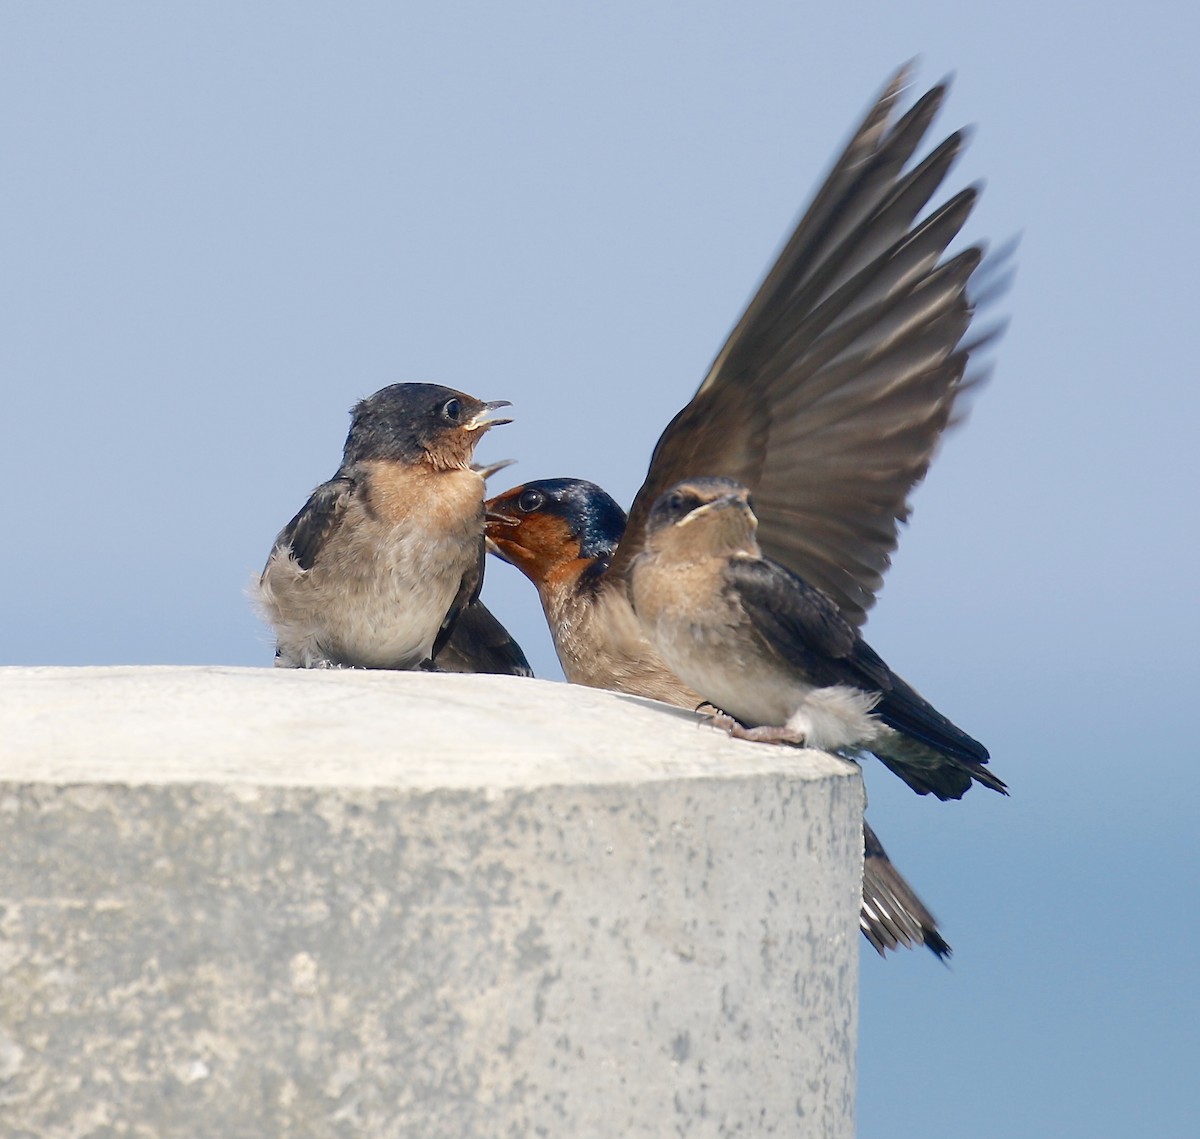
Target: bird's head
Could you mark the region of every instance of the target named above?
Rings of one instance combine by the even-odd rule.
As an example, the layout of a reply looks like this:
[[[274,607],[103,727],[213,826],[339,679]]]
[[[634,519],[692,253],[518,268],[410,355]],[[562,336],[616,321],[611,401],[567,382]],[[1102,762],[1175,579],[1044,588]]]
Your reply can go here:
[[[383,459],[411,463],[425,463],[439,470],[469,467],[476,445],[484,433],[493,426],[512,422],[507,418],[488,418],[488,412],[510,405],[508,401],[484,402],[462,392],[439,385],[420,383],[406,383],[387,386],[359,403],[352,409],[352,422],[344,453],[343,464]]]
[[[607,564],[625,531],[626,514],[608,494],[593,483],[575,479],[549,479],[530,482],[513,488],[486,502],[486,532],[490,551],[519,568],[540,589],[572,568],[577,572],[596,562]]]
[[[759,552],[756,538],[757,522],[751,503],[749,490],[742,484],[724,477],[703,477],[685,480],[672,486],[655,500],[647,520],[646,549],[652,553],[661,552],[682,560],[713,556],[728,556],[739,553],[757,556]]]

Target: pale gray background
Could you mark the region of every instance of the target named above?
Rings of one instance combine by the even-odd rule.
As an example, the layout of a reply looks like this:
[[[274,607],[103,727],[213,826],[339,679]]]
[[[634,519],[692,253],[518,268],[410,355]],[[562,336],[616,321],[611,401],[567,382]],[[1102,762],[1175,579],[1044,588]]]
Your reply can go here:
[[[755,5],[742,3],[478,4],[8,3],[0,7],[0,367],[5,393],[0,442],[7,479],[0,660],[5,663],[270,662],[270,646],[242,596],[278,529],[336,465],[352,401],[394,380],[434,380],[514,403],[519,422],[487,438],[481,457],[522,460],[495,484],[560,474],[592,478],[628,504],[659,431],[688,397],[830,158],[895,64],[921,53],[921,84],[958,70],[944,127],[979,126],[955,181],[990,180],[970,235],[1024,236],[996,378],[934,468],[867,633],[877,649],[991,750],[1013,798],[974,792],[960,805],[919,800],[880,770],[868,771],[874,821],[899,862],[936,910],[957,953],[950,972],[922,953],[880,962],[864,947],[859,1110],[863,1136],[1193,1136],[1196,1116],[1197,768],[1197,450],[1195,14],[1184,4],[1125,8],[1078,4]],[[558,675],[534,593],[512,570],[493,564],[485,593],[544,675]]]

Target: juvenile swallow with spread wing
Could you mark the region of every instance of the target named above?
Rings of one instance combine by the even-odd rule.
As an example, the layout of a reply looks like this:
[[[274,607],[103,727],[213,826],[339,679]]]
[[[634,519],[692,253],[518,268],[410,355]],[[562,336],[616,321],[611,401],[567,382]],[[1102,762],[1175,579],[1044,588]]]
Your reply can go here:
[[[291,668],[344,667],[399,669],[436,666],[444,649],[455,671],[464,660],[472,671],[530,672],[519,647],[478,601],[484,558],[484,474],[470,462],[478,441],[489,428],[512,421],[487,417],[508,401],[485,402],[438,384],[408,383],[388,386],[355,406],[341,464],[332,479],[320,485],[277,538],[258,584],[256,602],[276,634],[276,665]]]
[[[884,663],[826,595],[763,553],[756,537],[758,525],[747,488],[730,478],[708,477],[682,481],[659,496],[648,517],[645,542],[630,572],[630,597],[644,632],[668,668],[724,713],[724,725],[741,738],[805,745],[832,752],[871,751],[915,790],[958,798],[974,781],[1003,793],[1006,786],[987,769],[988,750],[944,717]]]
[[[896,75],[852,137],[724,345],[699,389],[660,437],[629,517],[601,488],[579,479],[539,479],[489,500],[487,530],[491,550],[520,568],[536,585],[567,680],[695,707],[701,698],[666,666],[643,633],[628,598],[628,570],[641,548],[650,505],[665,488],[690,475],[732,476],[751,487],[758,507],[760,544],[769,555],[823,590],[853,627],[864,623],[908,512],[908,494],[924,475],[964,388],[968,356],[987,336],[967,340],[981,247],[946,256],[978,197],[970,186],[918,222],[965,141],[957,131],[908,169],[946,93],[943,86],[934,87],[899,118],[895,110],[907,73]],[[870,829],[865,832],[864,931],[880,951],[901,941],[944,947],[931,916],[890,863]],[[966,787],[922,784],[918,789],[956,798]]]

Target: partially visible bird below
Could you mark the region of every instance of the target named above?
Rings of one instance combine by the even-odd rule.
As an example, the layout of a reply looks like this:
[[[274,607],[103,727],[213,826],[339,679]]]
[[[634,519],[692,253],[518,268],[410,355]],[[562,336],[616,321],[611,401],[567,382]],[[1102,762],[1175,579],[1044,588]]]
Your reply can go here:
[[[508,401],[483,402],[464,393],[434,384],[412,383],[387,386],[355,406],[341,464],[332,478],[318,487],[277,538],[255,591],[257,606],[276,634],[276,666],[293,668],[346,667],[393,669],[436,667],[444,650],[453,669],[465,661],[472,671],[530,672],[519,646],[477,600],[484,573],[484,476],[505,463],[482,469],[471,464],[475,448],[486,430],[512,420],[487,417]]]
[[[860,913],[860,928],[863,934],[882,957],[887,949],[897,949],[901,944],[911,947],[922,943],[942,961],[952,954],[951,948],[941,935],[935,918],[890,860],[880,841],[863,817],[864,849],[862,902]]]

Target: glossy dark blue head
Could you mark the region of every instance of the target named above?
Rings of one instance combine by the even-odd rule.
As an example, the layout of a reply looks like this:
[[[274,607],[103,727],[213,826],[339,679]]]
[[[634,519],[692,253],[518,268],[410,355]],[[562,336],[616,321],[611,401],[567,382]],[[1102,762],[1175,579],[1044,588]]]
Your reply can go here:
[[[626,514],[607,493],[593,483],[576,479],[560,478],[534,481],[511,489],[487,502],[487,535],[498,552],[538,584],[566,563],[584,560],[607,562],[623,536],[626,523]]]

